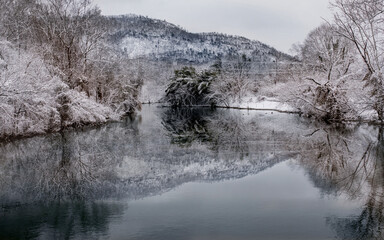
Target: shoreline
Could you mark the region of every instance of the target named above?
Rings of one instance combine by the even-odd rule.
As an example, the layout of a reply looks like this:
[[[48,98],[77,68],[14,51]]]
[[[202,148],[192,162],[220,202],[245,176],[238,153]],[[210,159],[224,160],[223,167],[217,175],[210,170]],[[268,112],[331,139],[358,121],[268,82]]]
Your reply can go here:
[[[52,134],[61,134],[67,131],[83,131],[89,129],[100,127],[112,123],[116,122],[120,122],[126,117],[130,117],[127,115],[122,115],[119,120],[111,119],[104,122],[98,122],[86,124],[75,126],[69,126],[59,130],[55,131],[36,133],[22,134],[14,136],[8,136],[4,138],[0,138],[0,144],[9,143],[15,141],[36,137],[43,137]],[[211,105],[196,105],[192,106],[184,106],[180,108],[201,108],[224,109],[244,110],[251,111],[262,111],[275,112],[287,114],[296,114],[301,116],[303,112],[293,110],[274,108],[247,107],[239,106],[228,106],[220,105],[212,107]],[[361,124],[366,124],[384,127],[384,123],[377,120],[357,119],[347,119],[339,123],[340,124],[354,123]],[[142,102],[141,105],[159,105],[158,108],[172,108],[172,106],[167,105],[159,101],[154,102]],[[335,122],[327,122],[316,119],[313,119],[328,124],[339,124]],[[140,114],[140,112],[136,112],[132,115]],[[276,102],[280,104],[284,104],[286,103]],[[261,101],[257,103],[262,103]]]

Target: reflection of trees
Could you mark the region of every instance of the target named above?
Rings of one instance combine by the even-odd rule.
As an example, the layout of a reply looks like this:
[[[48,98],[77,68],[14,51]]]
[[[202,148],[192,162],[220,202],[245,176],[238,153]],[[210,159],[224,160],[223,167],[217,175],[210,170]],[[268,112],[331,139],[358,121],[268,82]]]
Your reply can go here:
[[[349,158],[353,158],[354,154],[351,150],[351,146],[352,144],[348,137],[353,130],[354,129],[348,129],[342,126],[334,126],[321,126],[310,133],[303,136],[301,147],[301,161],[310,173],[313,181],[320,189],[326,193],[330,193],[344,187],[341,179],[345,178],[340,176],[347,172],[349,172],[350,164]]]
[[[347,194],[352,198],[363,198],[365,202],[364,208],[359,218],[342,219],[329,218],[328,223],[336,229],[341,239],[367,239],[371,236],[381,236],[378,229],[383,226],[383,169],[384,143],[381,132],[372,127],[335,127],[308,122],[292,115],[256,113],[244,111],[218,110],[214,112],[208,109],[199,109],[179,111],[169,109],[161,115],[161,123],[153,115],[128,119],[123,123],[113,123],[100,128],[33,138],[0,145],[0,225],[21,220],[14,217],[34,208],[34,204],[43,201],[48,203],[44,206],[35,205],[37,210],[29,215],[43,218],[41,212],[51,210],[61,201],[60,208],[66,208],[75,220],[80,213],[73,213],[76,204],[66,206],[66,200],[91,201],[98,199],[120,197],[139,198],[162,193],[188,181],[219,181],[225,179],[238,178],[257,173],[277,163],[289,158],[298,158],[317,187],[327,194]],[[84,225],[78,219],[75,226]],[[87,210],[94,203],[90,203],[86,206]],[[92,224],[84,228],[92,229]],[[36,226],[30,223],[31,228]]]
[[[0,148],[2,171],[0,175],[1,188],[2,190],[0,194],[1,200],[6,201],[14,199],[23,199],[23,201],[48,200],[57,200],[92,199],[107,196],[113,192],[119,180],[114,170],[117,165],[123,160],[120,152],[124,152],[124,145],[115,145],[111,144],[113,137],[112,133],[106,135],[107,128],[103,128],[98,131],[92,130],[86,134],[82,133],[69,132],[60,134],[56,134],[49,137],[39,137],[6,144]],[[125,130],[119,127],[119,131]]]
[[[265,112],[260,115],[255,112],[223,110],[214,115],[210,120],[207,126],[212,135],[214,141],[212,145],[212,149],[221,155],[225,155],[229,158],[240,160],[248,158],[252,161],[273,161],[273,159],[288,159],[298,154],[299,145],[297,144],[303,133],[302,129],[297,128],[296,116],[285,115],[283,116],[265,115]],[[281,125],[275,124],[274,120],[277,123],[285,122]]]
[[[254,118],[245,116],[238,116],[227,111],[213,112],[208,109],[194,109],[196,110],[175,112],[171,110],[162,115],[162,124],[158,122],[153,113],[142,123],[139,117],[129,119],[123,123],[114,123],[98,128],[21,140],[0,145],[0,203],[5,204],[17,202],[28,203],[37,201],[90,200],[114,197],[123,197],[136,198],[161,193],[185,182],[196,180],[216,180],[240,177],[255,173],[287,158],[291,152],[290,148],[291,142],[286,140],[292,135],[287,135],[284,130],[276,130],[266,127],[261,129]],[[170,144],[169,139],[178,144]]]
[[[162,115],[162,123],[165,128],[169,133],[171,139],[171,143],[180,145],[181,146],[189,146],[195,141],[202,142],[206,142],[211,141],[211,136],[206,128],[207,120],[204,119],[208,116],[212,115],[212,110],[205,108],[170,108],[165,111]]]
[[[80,202],[76,203],[57,203],[43,204],[23,205],[15,207],[11,207],[0,209],[0,229],[0,239],[34,239],[38,238],[47,239],[69,239],[75,237],[79,239],[97,239],[106,234],[111,217],[116,217],[121,215],[125,209],[125,205],[110,203],[89,203]],[[43,229],[46,231],[43,237],[40,232]]]
[[[307,144],[303,147],[312,149],[311,153],[302,155],[301,161],[309,171],[312,178],[317,186],[328,193],[332,191],[336,194],[346,193],[351,198],[356,198],[361,199],[365,202],[361,214],[355,218],[342,219],[331,217],[327,220],[328,224],[334,228],[341,239],[384,239],[384,232],[381,230],[384,226],[384,217],[383,213],[384,201],[384,166],[383,162],[384,152],[384,145],[382,129],[367,128],[371,131],[365,132],[359,132],[357,128],[350,131],[344,129],[331,129],[322,129],[312,134],[307,136]],[[374,140],[374,132],[378,132],[378,137]]]
[[[384,165],[383,161],[384,145],[382,129],[379,129],[377,141],[370,142],[354,171],[350,176],[350,181],[356,181],[356,179],[363,179],[365,186],[365,194],[364,198],[365,204],[360,215],[354,219],[330,219],[330,224],[336,229],[343,239],[384,239],[384,233],[382,230],[384,226]]]
[[[102,234],[110,216],[119,214],[119,210],[109,204],[104,205],[94,200],[124,197],[130,199],[140,198],[163,193],[188,181],[217,181],[234,178],[238,178],[257,173],[285,159],[286,156],[279,157],[269,154],[289,146],[290,142],[274,147],[276,139],[284,140],[287,136],[283,130],[278,131],[268,128],[261,128],[252,117],[238,116],[227,111],[215,112],[208,110],[196,109],[192,111],[168,112],[162,116],[162,125],[151,115],[140,123],[140,117],[128,119],[123,123],[112,123],[106,126],[74,132],[66,132],[43,137],[38,137],[0,144],[0,228],[8,230],[0,232],[0,236],[12,236],[16,239],[27,237],[37,237],[40,232],[53,235],[46,238],[66,238],[70,234],[81,237],[83,233],[86,239],[92,238],[92,234]],[[28,215],[24,220],[22,215]]]
[[[201,143],[214,152],[216,157],[233,161],[238,160],[243,160],[244,158],[253,159],[256,161],[277,158],[281,155],[287,156],[296,154],[297,146],[295,146],[300,134],[296,132],[292,132],[284,127],[265,126],[252,116],[240,111],[220,110],[213,112],[209,109],[203,108],[195,108],[193,109],[168,109],[162,116],[162,123],[171,139],[171,143],[181,146],[191,146],[192,142]]]
[[[375,239],[379,240],[384,238],[383,226],[384,220],[383,210],[384,206],[383,195],[378,195],[377,190],[372,190],[371,194],[369,194],[366,200],[367,201],[363,207],[361,214],[355,218],[350,218],[342,219],[334,217],[328,218],[327,222],[331,227],[335,229],[340,239],[357,239],[355,240]]]
[[[180,108],[178,109],[169,109],[163,113],[162,119],[162,123],[164,127],[168,132],[171,139],[171,143],[183,146],[190,146],[194,142],[203,143],[209,146],[214,152],[225,151],[229,151],[238,153],[245,156],[248,152],[247,136],[249,136],[249,133],[255,129],[249,129],[250,126],[246,124],[245,120],[239,115],[234,115],[216,111],[214,115],[211,109],[203,108]]]
[[[209,123],[210,130],[212,128],[213,136],[215,141],[212,147],[214,151],[223,153],[227,154],[232,153],[238,155],[238,159],[242,159],[250,154],[250,148],[254,145],[252,141],[259,137],[252,135],[258,132],[262,132],[258,129],[256,124],[250,124],[242,115],[226,113],[227,114],[219,113],[214,116]],[[255,148],[251,149],[255,151]]]
[[[177,144],[181,146],[189,146],[194,142],[204,143],[210,146],[215,151],[224,150],[238,152],[244,154],[249,150],[248,142],[250,136],[257,130],[254,125],[249,125],[245,118],[238,114],[230,114],[229,112],[217,111],[213,114],[212,110],[205,108],[182,108],[180,109],[169,109],[164,112],[162,120],[163,125],[170,135],[172,144]]]
[[[54,239],[68,239],[74,237],[80,239],[97,239],[107,233],[109,222],[111,218],[122,214],[125,206],[119,203],[115,204],[97,200],[119,197],[126,194],[123,190],[126,179],[118,175],[116,168],[124,161],[124,155],[138,138],[133,137],[137,132],[137,123],[128,119],[126,123],[114,123],[100,128],[74,132],[66,132],[43,137],[38,137],[0,144],[0,239],[27,239],[31,238]],[[120,140],[127,144],[115,144],[116,140]]]
[[[162,123],[158,122],[153,113],[143,121],[139,116],[129,119],[122,123],[112,123],[102,127],[74,132],[70,131],[43,137],[38,137],[0,144],[0,205],[18,202],[22,204],[39,201],[91,200],[114,197],[123,197],[136,198],[164,192],[182,183],[198,179],[217,180],[245,176],[251,173],[255,173],[289,157],[292,151],[292,134],[282,129],[276,129],[269,127],[261,127],[253,117],[234,113],[226,110],[213,112],[209,109],[175,110],[168,109],[162,116]],[[169,139],[178,144],[170,144]]]

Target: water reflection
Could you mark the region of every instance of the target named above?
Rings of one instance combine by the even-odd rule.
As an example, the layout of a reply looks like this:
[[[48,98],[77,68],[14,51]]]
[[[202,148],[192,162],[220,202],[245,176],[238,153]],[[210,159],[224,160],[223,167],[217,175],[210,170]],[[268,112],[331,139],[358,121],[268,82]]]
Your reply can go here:
[[[172,144],[177,144],[181,146],[189,147],[194,141],[198,141],[203,143],[213,141],[212,137],[208,131],[207,124],[207,119],[213,115],[213,110],[208,108],[200,109],[202,108],[167,108],[162,114],[162,123],[164,127],[168,132]]]
[[[207,147],[213,152],[216,159],[224,159],[228,161],[236,161],[246,159],[252,161],[262,161],[265,159],[286,159],[298,153],[291,147],[296,144],[299,137],[304,131],[295,125],[297,119],[288,117],[290,121],[295,121],[287,125],[280,127],[271,123],[267,124],[263,121],[269,121],[274,120],[270,113],[261,112],[256,119],[249,111],[215,111],[208,109],[200,109],[168,109],[162,113],[162,124],[169,134],[172,144],[190,147],[193,143],[202,144]]]
[[[294,159],[297,168],[304,169],[313,186],[320,191],[323,198],[347,196],[345,203],[352,201],[361,203],[360,213],[347,216],[328,216],[325,223],[341,239],[382,239],[384,191],[383,163],[384,143],[382,130],[378,127],[351,125],[343,126],[325,125],[304,120],[297,116],[277,113],[229,110],[191,109],[160,109],[153,107],[145,107],[142,114],[119,123],[114,123],[98,128],[21,140],[0,144],[0,238],[108,238],[108,227],[113,219],[125,215],[127,201],[166,193],[184,183],[201,181],[208,182],[218,182],[230,179],[237,179],[256,174],[288,159]]]
[[[335,229],[342,239],[384,239],[384,233],[382,230],[384,226],[384,217],[383,213],[384,201],[384,168],[383,161],[384,145],[382,129],[377,129],[377,139],[367,139],[361,143],[366,143],[361,146],[362,151],[359,151],[357,155],[348,159],[348,169],[338,172],[335,177],[339,189],[348,193],[350,197],[361,197],[365,201],[359,216],[347,219],[340,219],[333,217],[328,220],[330,225]]]
[[[78,202],[64,203],[56,202],[45,204],[19,205],[9,206],[0,210],[0,239],[68,239],[72,238],[81,239],[95,239],[107,237],[108,229],[111,218],[119,218],[126,207],[122,204],[93,202],[92,203]]]

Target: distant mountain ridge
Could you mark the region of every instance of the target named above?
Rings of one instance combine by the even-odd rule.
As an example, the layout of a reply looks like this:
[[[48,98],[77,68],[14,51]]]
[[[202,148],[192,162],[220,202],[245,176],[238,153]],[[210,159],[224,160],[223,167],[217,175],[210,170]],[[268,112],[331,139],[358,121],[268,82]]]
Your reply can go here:
[[[180,27],[162,20],[153,19],[147,17],[129,14],[131,15],[111,16],[106,17],[106,20],[111,27],[108,34],[108,39],[113,43],[130,58],[146,57],[155,60],[199,64],[208,63],[221,58],[229,59],[238,57],[244,54],[254,62],[263,62],[288,61],[292,60],[292,57],[258,41],[248,39],[244,37],[228,35],[219,33],[191,33]]]

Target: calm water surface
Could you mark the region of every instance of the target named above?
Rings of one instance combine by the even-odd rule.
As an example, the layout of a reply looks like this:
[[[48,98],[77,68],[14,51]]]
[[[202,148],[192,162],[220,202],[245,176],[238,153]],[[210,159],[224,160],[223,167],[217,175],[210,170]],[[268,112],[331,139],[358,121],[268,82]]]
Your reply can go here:
[[[73,131],[0,144],[0,239],[233,239],[383,239],[384,215],[384,156],[383,133],[380,128],[371,126],[334,126],[311,122],[294,115],[266,112],[227,110],[210,111],[206,109],[178,110],[163,109],[155,106],[146,106],[139,115],[118,123],[112,123],[100,128]]]

